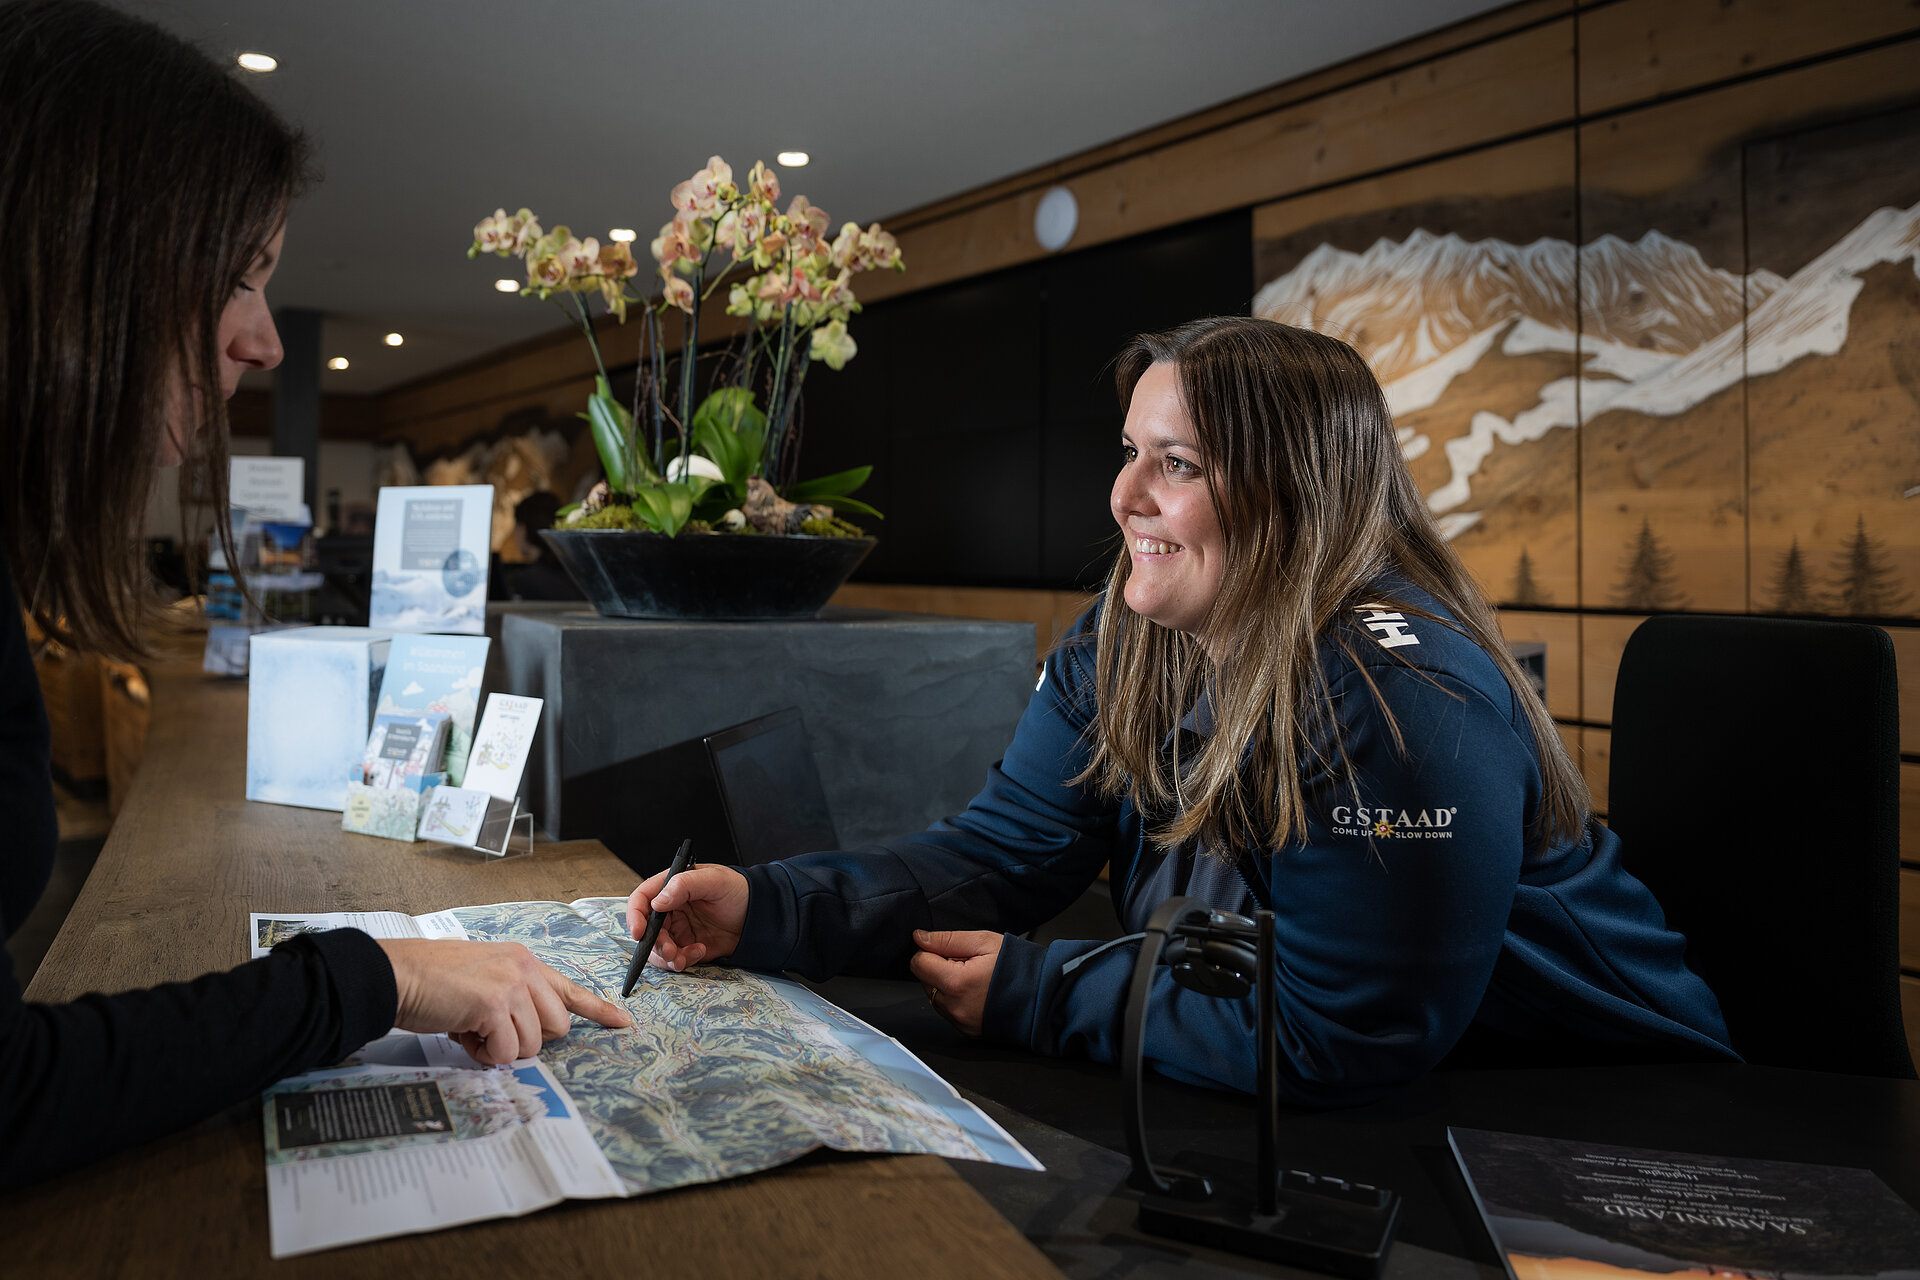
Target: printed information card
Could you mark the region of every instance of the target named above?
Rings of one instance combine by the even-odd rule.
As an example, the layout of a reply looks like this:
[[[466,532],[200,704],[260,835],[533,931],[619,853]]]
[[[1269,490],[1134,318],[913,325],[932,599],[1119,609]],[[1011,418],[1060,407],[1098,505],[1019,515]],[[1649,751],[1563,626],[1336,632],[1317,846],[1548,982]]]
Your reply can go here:
[[[469,760],[464,786],[483,791],[509,803],[516,799],[543,702],[538,698],[495,693],[489,696]]]
[[[493,486],[384,486],[378,496],[371,601],[371,625],[380,629],[417,633],[464,633],[476,635],[484,633],[486,586],[491,545]]]

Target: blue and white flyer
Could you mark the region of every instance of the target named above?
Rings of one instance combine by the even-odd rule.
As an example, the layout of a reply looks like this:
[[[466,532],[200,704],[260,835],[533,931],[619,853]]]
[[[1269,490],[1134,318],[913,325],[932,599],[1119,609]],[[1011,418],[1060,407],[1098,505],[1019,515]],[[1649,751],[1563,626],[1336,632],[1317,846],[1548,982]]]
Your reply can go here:
[[[471,748],[489,640],[486,636],[402,635],[393,639],[376,709],[377,714],[444,711],[452,718],[444,763],[449,781],[458,787],[463,781]]]
[[[492,520],[493,487],[479,486],[384,487],[379,491],[374,550],[370,626],[398,632],[483,634]]]

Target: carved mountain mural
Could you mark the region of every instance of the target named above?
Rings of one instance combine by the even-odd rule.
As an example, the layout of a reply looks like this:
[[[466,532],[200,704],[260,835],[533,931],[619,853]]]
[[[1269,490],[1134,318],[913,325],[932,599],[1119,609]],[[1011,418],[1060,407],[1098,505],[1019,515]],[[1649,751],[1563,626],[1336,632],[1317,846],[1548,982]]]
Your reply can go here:
[[[1521,244],[1418,231],[1353,253],[1324,243],[1258,291],[1253,312],[1352,341],[1381,377],[1409,464],[1447,534],[1496,600],[1626,607],[1747,607],[1745,510],[1739,501],[1646,510],[1649,494],[1745,491],[1745,477],[1705,474],[1727,466],[1721,453],[1700,447],[1704,427],[1750,434],[1757,456],[1787,458],[1785,475],[1820,512],[1796,537],[1812,587],[1794,599],[1821,612],[1865,612],[1845,594],[1843,561],[1865,530],[1883,586],[1870,600],[1911,613],[1920,594],[1920,290],[1920,206],[1877,209],[1787,277],[1762,269],[1743,275],[1712,266],[1691,246],[1654,230],[1630,240],[1603,235],[1580,249],[1552,237]],[[1581,533],[1568,479],[1580,473],[1578,431],[1605,444],[1585,484],[1600,482],[1642,499],[1618,504],[1620,529],[1588,528],[1582,600],[1541,591],[1535,566],[1564,556]],[[1633,586],[1667,555],[1662,538],[1681,544],[1693,568],[1730,585],[1691,592],[1670,582],[1643,602]],[[1754,609],[1782,607],[1764,596],[1774,565],[1753,563]],[[1688,528],[1688,523],[1721,525],[1718,535]],[[1749,402],[1769,410],[1747,419]]]

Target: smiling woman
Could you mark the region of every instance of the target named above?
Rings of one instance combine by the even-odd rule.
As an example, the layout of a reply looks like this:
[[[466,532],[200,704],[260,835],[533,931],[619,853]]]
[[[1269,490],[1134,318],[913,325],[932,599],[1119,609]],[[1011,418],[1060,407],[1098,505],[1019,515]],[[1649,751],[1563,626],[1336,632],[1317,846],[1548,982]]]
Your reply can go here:
[[[1107,864],[1121,923],[1138,931],[1166,899],[1189,895],[1230,913],[1272,910],[1281,1089],[1289,1103],[1349,1105],[1410,1082],[1449,1055],[1503,1055],[1510,1061],[1731,1057],[1715,996],[1682,963],[1684,940],[1666,929],[1653,896],[1620,867],[1618,840],[1590,818],[1584,788],[1533,691],[1500,641],[1489,607],[1442,539],[1401,458],[1382,393],[1361,358],[1342,342],[1267,321],[1221,317],[1134,339],[1117,362],[1126,416],[1110,510],[1126,538],[1101,601],[1051,656],[1013,741],[965,812],[885,845],[744,868],[704,867],[642,883],[629,902],[636,933],[656,911],[669,913],[654,952],[673,968],[716,958],[814,976],[911,968],[936,1008],[964,1030],[1045,1052],[1114,1059],[1133,954],[1092,940],[1037,945],[1019,934],[1057,916]],[[1165,969],[1153,982],[1146,1058],[1178,1078],[1250,1090],[1257,1060],[1255,992],[1221,1000],[1180,987]]]

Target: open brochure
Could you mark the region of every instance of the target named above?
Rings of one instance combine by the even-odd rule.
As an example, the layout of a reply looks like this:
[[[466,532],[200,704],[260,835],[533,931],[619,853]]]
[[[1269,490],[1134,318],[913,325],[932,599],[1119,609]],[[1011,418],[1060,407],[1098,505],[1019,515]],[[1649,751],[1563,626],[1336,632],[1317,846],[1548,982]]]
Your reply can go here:
[[[635,1025],[614,1031],[577,1018],[571,1033],[511,1067],[482,1068],[446,1037],[393,1032],[337,1067],[284,1079],[263,1097],[273,1257],[533,1211],[564,1199],[638,1195],[765,1170],[817,1149],[935,1154],[1036,1170],[1042,1167],[1019,1143],[894,1040],[793,981],[715,966],[698,966],[681,974],[648,967],[629,1002]],[[256,957],[290,936],[340,927],[357,927],[374,936],[519,941],[570,980],[617,1002],[634,942],[625,929],[623,898],[586,898],[570,904],[535,902],[463,907],[412,918],[396,913],[254,914],[249,933]]]
[[[1514,1280],[1626,1280],[1639,1275],[1669,1280],[1710,1280],[1714,1277],[1794,1277],[1798,1280],[1920,1280],[1920,1216],[1873,1173],[1866,1169],[1662,1151],[1450,1127],[1448,1137],[1501,1260]]]

